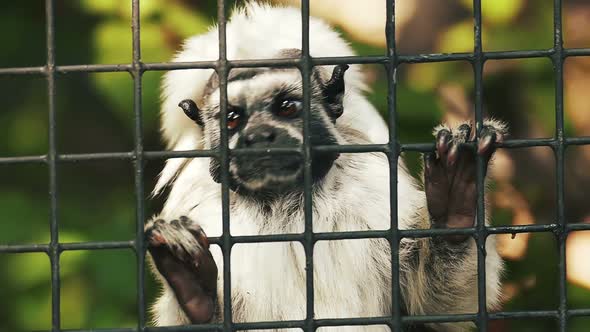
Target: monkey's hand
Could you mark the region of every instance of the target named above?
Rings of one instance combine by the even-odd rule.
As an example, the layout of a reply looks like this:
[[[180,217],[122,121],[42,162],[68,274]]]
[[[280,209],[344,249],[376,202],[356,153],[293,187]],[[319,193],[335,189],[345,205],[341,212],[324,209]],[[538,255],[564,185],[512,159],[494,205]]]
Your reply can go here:
[[[209,244],[206,236],[201,227],[186,217],[180,217],[179,220],[166,221],[161,219],[148,222],[145,227],[145,236],[149,252],[157,269],[166,280],[172,289],[182,309],[193,324],[205,323],[210,321],[214,316],[216,307],[217,277],[217,267],[209,249]]]
[[[476,216],[476,153],[482,156],[487,169],[487,165],[495,150],[494,143],[502,141],[507,132],[506,126],[501,122],[493,120],[485,120],[478,147],[462,143],[473,141],[474,137],[471,125],[463,124],[453,129],[443,125],[435,128],[434,134],[436,138],[436,152],[424,153],[424,180],[428,209],[433,222],[433,227],[442,228],[450,228],[473,227]],[[453,235],[445,237],[449,241],[458,243],[466,240],[469,235]]]

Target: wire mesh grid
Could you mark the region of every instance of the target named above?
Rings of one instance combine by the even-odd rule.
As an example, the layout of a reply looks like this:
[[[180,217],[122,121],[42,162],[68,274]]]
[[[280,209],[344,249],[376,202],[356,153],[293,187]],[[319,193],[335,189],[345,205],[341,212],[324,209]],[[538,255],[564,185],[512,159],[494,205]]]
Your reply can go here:
[[[473,0],[474,36],[474,52],[467,53],[398,55],[396,51],[395,28],[395,0],[386,0],[386,26],[387,54],[383,56],[311,57],[309,46],[309,0],[302,0],[302,56],[298,59],[226,60],[226,5],[224,0],[217,0],[217,17],[219,29],[219,60],[173,63],[145,63],[141,61],[140,28],[140,0],[132,0],[132,62],[128,64],[106,65],[79,65],[57,66],[55,58],[55,29],[54,0],[45,0],[47,59],[45,67],[0,68],[0,76],[41,75],[46,77],[48,97],[49,151],[45,156],[0,157],[0,164],[45,163],[49,168],[50,242],[46,244],[20,245],[0,245],[0,253],[44,252],[49,256],[51,265],[52,331],[96,331],[95,329],[67,330],[60,328],[60,255],[65,251],[131,248],[136,253],[137,285],[137,328],[100,329],[112,332],[149,331],[227,331],[284,328],[297,328],[314,332],[318,327],[353,325],[387,325],[394,331],[402,331],[407,324],[422,323],[472,321],[480,331],[488,331],[487,321],[497,319],[548,318],[557,320],[560,332],[566,332],[569,317],[590,316],[590,308],[568,309],[567,302],[565,258],[565,239],[570,231],[590,230],[589,224],[568,224],[564,214],[564,154],[567,147],[573,145],[590,145],[590,137],[566,137],[564,131],[563,86],[563,64],[567,57],[590,56],[590,48],[567,49],[563,47],[562,22],[562,0],[553,0],[554,43],[551,49],[493,52],[484,52],[482,48],[482,25],[481,0]],[[387,155],[390,168],[390,188],[396,188],[398,158],[403,151],[425,152],[434,150],[433,144],[400,144],[397,138],[396,91],[396,70],[400,64],[454,61],[467,61],[473,66],[475,87],[475,115],[479,137],[482,120],[483,67],[486,60],[536,58],[550,58],[554,66],[556,131],[553,138],[507,140],[496,145],[501,148],[515,148],[545,146],[552,148],[556,158],[556,173],[557,221],[544,225],[508,226],[491,227],[484,224],[484,163],[480,155],[477,159],[477,221],[474,227],[457,229],[398,230],[396,189],[390,192],[391,217],[389,230],[319,233],[312,232],[311,158],[312,152],[336,151],[346,153],[381,152]],[[303,244],[306,261],[306,317],[302,320],[243,323],[232,323],[231,301],[225,299],[222,323],[174,327],[146,327],[145,275],[144,210],[144,160],[217,156],[221,163],[223,234],[219,237],[211,238],[210,242],[221,246],[223,254],[224,298],[231,299],[231,247],[238,243],[295,241]],[[247,67],[297,67],[302,73],[304,110],[303,143],[299,148],[242,149],[229,150],[225,116],[221,116],[221,147],[217,150],[173,151],[144,151],[142,128],[142,75],[147,71],[194,69],[215,69],[219,76],[221,114],[227,114],[227,74],[231,69]],[[132,152],[114,153],[58,154],[56,139],[56,75],[73,72],[129,72],[134,82],[134,148]],[[312,146],[310,138],[310,74],[313,66],[338,64],[380,64],[386,67],[388,78],[388,104],[389,144]],[[60,164],[87,160],[126,160],[134,164],[136,225],[136,238],[128,241],[102,242],[60,243],[59,235],[57,170]],[[476,240],[478,251],[478,312],[473,314],[404,316],[400,307],[399,262],[399,240],[404,237],[430,237],[445,234],[469,234]],[[364,318],[314,319],[313,247],[318,240],[384,238],[390,241],[392,268],[392,311],[390,316]],[[229,205],[229,154],[261,154],[300,154],[304,161],[304,194],[305,228],[303,233],[249,236],[231,236]],[[485,269],[485,240],[492,234],[552,231],[559,245],[559,305],[555,310],[488,312],[486,306]]]

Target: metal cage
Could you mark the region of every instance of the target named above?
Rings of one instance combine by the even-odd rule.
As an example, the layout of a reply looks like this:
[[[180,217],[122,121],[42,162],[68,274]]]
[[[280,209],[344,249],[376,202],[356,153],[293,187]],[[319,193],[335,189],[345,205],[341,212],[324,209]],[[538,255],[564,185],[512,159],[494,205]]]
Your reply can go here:
[[[590,224],[568,224],[564,214],[564,152],[569,145],[590,145],[590,137],[566,137],[564,131],[563,88],[563,64],[567,57],[590,56],[590,48],[567,49],[563,47],[562,22],[562,0],[553,0],[553,21],[554,43],[551,49],[493,52],[483,52],[482,47],[482,25],[481,0],[473,0],[474,38],[474,51],[468,53],[400,55],[396,53],[394,0],[386,0],[386,22],[387,54],[382,56],[311,57],[309,51],[309,0],[302,0],[302,56],[298,59],[275,59],[228,61],[226,55],[226,5],[224,0],[217,0],[217,18],[219,26],[219,60],[177,63],[145,63],[141,61],[140,28],[140,0],[132,0],[132,62],[128,64],[110,65],[55,65],[55,29],[54,0],[45,0],[47,58],[45,67],[0,68],[0,76],[34,75],[46,77],[48,97],[49,149],[46,155],[0,158],[0,164],[42,163],[49,165],[50,243],[27,245],[0,245],[0,253],[18,253],[43,252],[49,256],[51,265],[52,332],[62,331],[60,320],[60,254],[71,250],[132,249],[136,255],[137,281],[137,327],[102,330],[111,332],[152,331],[226,331],[283,328],[299,328],[305,331],[315,331],[318,327],[353,325],[387,325],[394,331],[402,331],[405,324],[420,323],[474,321],[479,331],[488,331],[487,321],[499,319],[546,318],[557,320],[560,332],[566,332],[569,317],[590,316],[590,308],[568,309],[565,262],[565,240],[569,232],[579,230],[590,230]],[[397,190],[391,190],[391,217],[389,230],[328,233],[316,233],[312,232],[311,163],[311,151],[337,151],[345,153],[382,152],[388,156],[390,170],[390,188],[396,188],[398,158],[403,151],[425,152],[434,150],[434,144],[400,144],[397,137],[396,84],[395,75],[399,64],[456,61],[468,61],[473,67],[475,87],[475,115],[479,137],[482,120],[483,67],[486,60],[519,59],[525,58],[548,58],[553,62],[555,86],[555,113],[556,129],[553,139],[513,139],[496,145],[501,148],[515,148],[545,146],[553,150],[556,160],[556,174],[557,220],[551,224],[539,225],[488,227],[484,225],[484,165],[481,155],[477,159],[477,221],[475,227],[456,229],[399,230],[397,219]],[[144,291],[145,265],[144,220],[144,160],[212,156],[219,158],[221,164],[223,236],[210,240],[221,247],[223,253],[224,299],[231,298],[231,274],[230,257],[232,245],[239,243],[294,241],[302,244],[305,250],[307,298],[306,318],[302,320],[242,323],[232,323],[231,301],[224,301],[223,323],[173,327],[147,327]],[[303,77],[304,107],[303,145],[299,148],[255,149],[229,150],[227,141],[226,116],[221,116],[221,145],[219,150],[177,151],[144,151],[142,128],[142,75],[147,71],[194,69],[215,69],[220,78],[220,96],[221,114],[227,114],[227,75],[230,69],[246,67],[297,67]],[[389,144],[324,146],[312,146],[309,133],[310,73],[313,66],[337,64],[381,64],[386,68],[388,77],[388,106]],[[115,242],[63,243],[59,241],[59,221],[57,213],[57,170],[60,164],[85,160],[125,160],[134,164],[136,224],[136,235],[134,240]],[[56,144],[56,75],[73,72],[129,72],[134,82],[134,148],[132,152],[114,153],[59,154]],[[445,234],[469,234],[476,240],[478,251],[478,312],[470,314],[409,316],[402,315],[400,307],[399,264],[399,240],[404,237],[430,237]],[[391,245],[392,277],[392,314],[385,317],[326,319],[314,319],[313,247],[318,240],[385,238]],[[239,153],[300,154],[304,159],[304,187],[305,229],[303,233],[255,236],[230,236],[229,223],[228,156]],[[485,241],[489,234],[513,234],[526,232],[553,232],[559,246],[559,306],[554,310],[520,311],[490,313],[486,310],[485,265]]]

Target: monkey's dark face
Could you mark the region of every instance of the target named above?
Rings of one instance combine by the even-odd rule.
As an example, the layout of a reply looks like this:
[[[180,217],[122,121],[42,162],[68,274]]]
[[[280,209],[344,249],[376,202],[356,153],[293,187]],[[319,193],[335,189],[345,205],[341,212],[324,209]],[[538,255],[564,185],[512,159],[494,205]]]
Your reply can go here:
[[[295,69],[241,69],[232,71],[228,78],[227,130],[230,149],[254,148],[258,150],[286,147],[300,147],[303,143],[303,101],[300,72]],[[279,193],[301,189],[303,176],[303,161],[300,155],[286,154],[234,154],[230,156],[229,167],[232,189],[243,194],[256,194]],[[336,118],[342,114],[343,75],[347,65],[334,70],[335,78],[327,82],[323,82],[317,68],[312,76],[310,111],[310,129],[312,145],[329,145],[338,144],[338,134],[334,125]],[[195,105],[182,105],[191,101],[184,101],[180,105],[193,120],[204,127],[205,146],[214,149],[220,146],[219,105],[219,88],[215,74],[209,82],[201,111]],[[338,155],[337,153],[323,153],[312,155],[312,176],[315,181],[321,180],[331,168]],[[210,170],[214,180],[219,181],[220,169],[219,161],[212,157]]]

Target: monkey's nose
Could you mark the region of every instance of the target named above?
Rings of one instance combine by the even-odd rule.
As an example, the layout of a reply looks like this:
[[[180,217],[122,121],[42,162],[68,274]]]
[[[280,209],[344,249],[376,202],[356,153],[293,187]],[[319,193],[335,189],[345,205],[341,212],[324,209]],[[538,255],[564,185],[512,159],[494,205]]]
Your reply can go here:
[[[257,145],[266,145],[270,144],[274,142],[276,138],[276,134],[274,130],[270,128],[260,128],[256,129],[249,133],[247,133],[244,139],[244,142],[247,147],[251,147]]]

